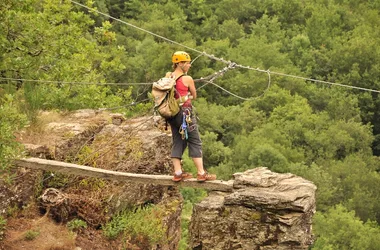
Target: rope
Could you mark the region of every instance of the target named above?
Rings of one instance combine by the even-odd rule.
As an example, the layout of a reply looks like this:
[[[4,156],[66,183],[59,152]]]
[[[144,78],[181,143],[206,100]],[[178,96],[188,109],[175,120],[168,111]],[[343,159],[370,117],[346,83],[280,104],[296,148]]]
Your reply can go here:
[[[200,53],[202,54],[199,54],[196,58],[191,61],[191,64],[193,64],[198,58],[204,54],[205,53]]]
[[[108,108],[99,108],[98,111],[101,111],[114,110],[128,107],[135,106],[140,103],[142,103],[146,101],[150,101],[152,99],[148,98],[137,102],[133,102],[127,105],[120,106],[116,107]]]
[[[193,81],[198,82],[203,81],[207,83],[196,89],[200,89],[204,87],[209,83],[213,83],[213,81],[217,78],[222,76],[229,70],[235,68],[236,64],[234,63],[230,63],[228,66],[219,71],[215,73],[205,77],[201,77],[200,79],[196,79]]]
[[[276,75],[294,78],[303,80],[308,81],[316,82],[319,83],[323,83],[337,86],[349,88],[356,89],[360,90],[373,92],[380,93],[380,91],[372,89],[348,85],[337,83],[326,81],[320,80],[304,77],[288,74],[277,72],[272,72],[272,71],[269,73]],[[238,65],[236,66],[244,69],[253,70],[254,70],[262,72],[266,72],[265,70],[257,69],[259,68],[256,69],[249,66]]]
[[[274,72],[270,72],[273,74],[283,76],[290,77],[298,79],[301,79],[307,81],[311,81],[320,83],[324,83],[337,86],[344,87],[361,90],[366,91],[374,92],[379,93],[380,93],[380,91],[378,90],[371,89],[367,88],[359,87],[350,85],[346,85],[338,83],[331,82],[320,80],[303,77],[292,75],[290,75],[282,73]]]
[[[271,82],[271,76],[269,71],[267,72],[268,76],[268,84],[266,88],[261,95],[255,97],[245,98],[237,95],[231,92],[216,84],[210,81],[206,81],[206,82],[211,84],[218,88],[239,99],[247,101],[257,99],[261,97],[269,90]],[[206,84],[202,86],[203,88]]]
[[[263,96],[267,92],[270,87],[271,81],[271,74],[299,79],[306,81],[310,81],[319,83],[323,83],[337,86],[344,87],[366,91],[380,93],[380,91],[372,89],[336,83],[304,77],[293,75],[276,72],[271,72],[268,70],[264,70],[257,68],[253,68],[249,66],[245,66],[229,61],[217,57],[195,49],[185,45],[179,43],[159,35],[142,28],[106,14],[77,2],[72,0],[68,0],[71,2],[84,8],[125,24],[142,31],[162,39],[166,41],[186,48],[189,50],[199,53],[199,55],[194,59],[192,63],[196,60],[201,56],[205,56],[209,58],[223,63],[228,64],[228,66],[216,73],[207,77],[196,79],[195,78],[195,82],[203,81],[207,83],[198,88],[199,89],[211,84],[219,88],[229,94],[240,99],[245,100],[249,100],[257,98]],[[221,76],[227,71],[234,68],[239,68],[252,70],[269,74],[268,75],[268,83],[267,87],[261,95],[257,97],[253,98],[245,98],[237,95],[229,91],[214,83],[213,81],[217,78]],[[32,82],[52,83],[61,84],[71,84],[94,85],[116,85],[121,86],[144,85],[152,85],[152,83],[105,83],[83,82],[54,81],[46,80],[37,80],[18,78],[12,78],[0,77],[1,80],[25,81]],[[111,109],[117,109],[118,107]]]
[[[210,58],[211,59],[230,65],[233,62],[226,60],[222,59],[224,58],[219,58],[211,54],[206,53],[182,44],[164,37],[142,28],[106,14],[99,11],[93,8],[88,7],[73,0],[68,0],[71,2],[82,7],[114,20],[120,22],[137,29],[157,37],[166,41],[183,47],[189,50],[200,54]],[[325,81],[304,77],[276,72],[269,72],[269,70],[262,70],[258,68],[254,68],[249,66],[244,66],[236,63],[236,67],[260,72],[294,78],[298,79],[302,79],[302,80],[328,84],[343,87],[373,92],[380,93],[380,91],[372,89],[342,84]]]
[[[269,90],[271,82],[271,77],[270,72],[269,70],[265,71],[268,75],[268,83],[267,87],[262,94],[256,97],[245,98],[237,95],[214,83],[213,81],[217,78],[223,76],[228,70],[233,69],[237,66],[235,63],[230,63],[229,65],[218,72],[217,72],[214,74],[204,78],[196,79],[195,82],[199,82],[202,81],[207,83],[196,89],[198,90],[204,87],[209,84],[211,84],[229,94],[239,99],[247,101],[250,100],[256,99],[261,97]]]
[[[153,83],[104,83],[86,82],[77,82],[61,81],[43,80],[26,79],[22,78],[14,78],[4,77],[0,77],[0,80],[23,81],[28,82],[51,83],[56,84],[67,84],[94,85],[114,85],[123,86],[142,85],[150,85]]]
[[[219,58],[211,54],[209,54],[185,45],[175,41],[162,36],[132,24],[117,18],[111,16],[105,13],[101,12],[96,9],[87,6],[77,2],[73,0],[67,0],[74,4],[78,5],[90,11],[95,12],[111,19],[122,23],[139,30],[159,38],[170,43],[183,47],[189,50],[206,56],[212,59],[223,62],[223,63],[228,64],[233,63],[230,61],[224,60],[223,58]]]
[[[21,81],[30,82],[45,83],[60,84],[64,84],[97,85],[104,85],[102,86],[111,85],[123,86],[142,85],[151,85],[154,83],[106,83],[84,82],[75,82],[63,81],[41,80],[28,79],[22,78],[18,78],[0,77],[0,80]],[[244,100],[244,98],[236,95],[223,88],[212,82],[214,80],[218,77],[222,76],[222,75],[230,68],[226,67],[224,69],[216,73],[209,76],[203,77],[199,79],[196,79],[193,81],[198,82],[202,81],[207,82],[207,83],[197,89],[199,89],[204,87],[208,84],[212,83],[213,85],[218,87],[224,91],[232,95]],[[133,105],[126,105],[128,106],[124,106],[112,108],[110,110],[131,106]],[[103,110],[104,109],[99,109],[99,110]],[[209,80],[207,79],[212,78]]]
[[[202,52],[174,41],[157,34],[147,30],[139,27],[130,23],[126,22],[122,20],[111,16],[105,13],[103,13],[95,9],[82,4],[77,2],[73,0],[69,0],[69,1],[86,9],[90,11],[95,12],[99,14],[107,17],[111,19],[122,23],[139,30],[145,32],[149,34],[157,37],[168,42],[187,48],[187,49],[198,53],[202,53]]]

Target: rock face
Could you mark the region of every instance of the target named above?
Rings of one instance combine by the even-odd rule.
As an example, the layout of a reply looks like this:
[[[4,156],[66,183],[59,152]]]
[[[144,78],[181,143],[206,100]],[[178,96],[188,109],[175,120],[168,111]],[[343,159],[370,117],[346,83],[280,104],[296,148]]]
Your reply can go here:
[[[18,139],[24,144],[27,151],[30,156],[74,163],[111,170],[143,174],[172,174],[172,168],[170,156],[171,138],[168,133],[159,129],[157,120],[150,116],[128,119],[119,114],[112,114],[105,112],[96,112],[92,110],[79,110],[75,112],[59,115],[47,112],[41,114],[41,120],[46,122],[36,131],[40,134],[21,133]],[[143,184],[127,183],[75,176],[66,176],[58,174],[52,175],[43,171],[35,171],[28,169],[20,169],[25,177],[17,177],[20,182],[28,184],[21,187],[17,186],[10,188],[0,182],[0,215],[6,213],[7,208],[13,206],[21,207],[36,196],[40,196],[39,205],[42,211],[48,212],[50,217],[59,222],[67,222],[75,218],[80,218],[92,227],[97,228],[104,224],[115,214],[126,209],[134,207],[141,207],[151,204],[158,205],[168,212],[161,218],[167,231],[166,241],[160,245],[156,244],[149,249],[177,250],[181,235],[181,224],[182,198],[177,188],[154,185],[150,183]],[[37,186],[44,190],[33,190]],[[51,117],[57,117],[54,121]]]
[[[234,174],[233,192],[213,192],[205,199],[194,207],[189,230],[191,249],[240,249],[253,250],[307,249],[312,242],[311,220],[315,210],[315,194],[316,188],[314,184],[295,175],[274,173],[265,168],[257,168],[246,172]],[[158,128],[157,120],[152,117],[144,117],[133,119],[126,119],[119,114],[97,113],[91,110],[81,110],[47,123],[41,130],[41,134],[30,136],[26,133],[21,135],[19,139],[26,147],[30,156],[63,161],[117,171],[144,174],[164,174],[171,175],[172,168],[170,158],[171,137]],[[181,224],[182,198],[177,188],[160,186],[149,183],[143,184],[125,183],[73,176],[50,175],[41,171],[33,171],[29,169],[19,169],[13,188],[7,187],[0,179],[0,215],[6,213],[7,208],[15,205],[22,207],[35,197],[41,195],[40,205],[57,221],[65,222],[78,217],[95,228],[105,223],[113,215],[127,208],[153,204],[164,207],[165,215],[161,218],[167,233],[165,244],[152,246],[148,249],[157,249],[174,250],[178,249],[181,235]],[[46,112],[45,117],[53,115]]]
[[[191,241],[189,246],[193,249],[244,249],[248,250],[263,249],[267,250],[296,249],[308,249],[313,240],[311,231],[312,217],[315,212],[315,195],[316,187],[313,183],[292,174],[282,174],[274,173],[265,168],[258,168],[234,175],[234,185],[235,191],[231,193],[224,193],[218,192],[210,193],[208,197],[194,207],[189,231]]]

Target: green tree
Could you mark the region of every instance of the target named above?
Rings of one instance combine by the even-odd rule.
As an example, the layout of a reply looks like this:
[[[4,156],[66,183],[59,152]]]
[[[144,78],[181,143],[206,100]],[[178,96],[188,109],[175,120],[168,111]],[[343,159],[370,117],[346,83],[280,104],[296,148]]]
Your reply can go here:
[[[325,213],[317,213],[314,217],[314,229],[317,239],[312,249],[343,249],[358,250],[365,249],[374,250],[380,248],[380,241],[378,236],[380,233],[380,228],[375,224],[371,222],[364,223],[358,219],[353,211],[350,211],[342,205],[337,205]]]
[[[68,82],[74,82],[73,84],[44,84],[26,83],[22,81],[8,81],[9,85],[15,84],[26,101],[25,105],[27,109],[59,108],[74,109],[87,107],[96,108],[108,107],[112,105],[120,106],[126,101],[130,100],[128,92],[123,93],[117,92],[114,97],[110,97],[113,93],[109,87],[95,85],[91,86],[74,83],[78,82],[90,82],[101,83],[107,80],[112,81],[125,69],[120,54],[124,53],[124,48],[112,45],[116,39],[115,33],[110,30],[112,26],[109,22],[105,22],[94,30],[94,38],[92,38],[89,29],[94,23],[89,16],[80,11],[78,12],[72,11],[70,3],[66,1],[62,3],[56,0],[47,0],[42,2],[36,1],[29,1],[10,5],[3,17],[5,21],[0,26],[10,34],[3,39],[1,44],[3,59],[0,63],[0,70],[5,77]]]
[[[15,140],[15,132],[24,127],[27,123],[26,117],[18,111],[16,101],[12,95],[6,95],[0,99],[0,174],[5,181],[11,172],[12,161],[17,158],[21,156],[23,151],[23,147]]]

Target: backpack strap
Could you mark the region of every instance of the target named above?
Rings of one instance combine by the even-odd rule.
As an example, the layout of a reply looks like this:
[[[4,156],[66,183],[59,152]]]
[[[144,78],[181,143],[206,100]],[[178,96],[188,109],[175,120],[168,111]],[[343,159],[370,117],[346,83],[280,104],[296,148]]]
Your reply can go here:
[[[174,76],[176,75],[172,73],[174,72],[167,72],[165,76],[167,78],[174,78],[174,80],[177,80],[185,74],[183,74],[179,75],[178,77]]]
[[[185,75],[183,74],[182,74],[177,77],[175,77],[175,79],[176,81],[183,76]]]

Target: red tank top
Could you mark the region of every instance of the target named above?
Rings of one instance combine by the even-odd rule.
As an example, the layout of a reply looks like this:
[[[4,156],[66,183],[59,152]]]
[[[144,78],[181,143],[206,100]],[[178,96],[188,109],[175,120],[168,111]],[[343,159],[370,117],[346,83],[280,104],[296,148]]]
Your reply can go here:
[[[185,86],[183,82],[182,77],[180,77],[176,82],[176,88],[177,92],[175,94],[175,98],[178,99],[180,94],[181,98],[183,96],[188,96],[189,94],[189,88]],[[191,106],[191,99],[189,99],[184,102],[183,106]]]

